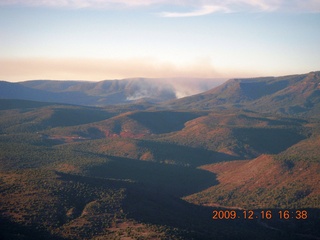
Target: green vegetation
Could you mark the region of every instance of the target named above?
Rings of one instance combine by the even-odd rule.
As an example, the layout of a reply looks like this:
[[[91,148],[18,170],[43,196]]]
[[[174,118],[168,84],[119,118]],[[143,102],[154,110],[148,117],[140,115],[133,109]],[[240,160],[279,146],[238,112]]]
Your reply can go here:
[[[0,109],[0,203],[1,239],[169,239],[304,239],[303,234],[319,237],[320,179],[319,159],[320,125],[317,120],[305,118],[294,118],[242,110],[185,111],[141,110],[139,106],[128,106],[97,108],[6,100],[0,101],[7,106]],[[303,222],[293,220],[281,221],[275,219],[268,221],[238,219],[234,221],[226,220],[212,221],[212,210],[227,207],[258,210],[263,209],[308,209],[311,218]],[[275,90],[270,86],[270,93]]]
[[[278,77],[255,78],[249,79],[232,79],[228,81],[220,86],[206,92],[185,98],[172,101],[168,104],[170,108],[179,109],[209,110],[216,109],[244,109],[261,113],[265,113],[280,114],[286,116],[297,116],[311,118],[319,118],[320,114],[319,88],[320,76],[320,71],[306,74]]]

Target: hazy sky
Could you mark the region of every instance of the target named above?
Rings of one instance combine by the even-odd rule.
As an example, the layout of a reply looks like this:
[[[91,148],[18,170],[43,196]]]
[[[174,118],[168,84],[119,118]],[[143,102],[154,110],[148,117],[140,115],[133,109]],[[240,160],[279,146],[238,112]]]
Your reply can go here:
[[[294,74],[320,70],[320,0],[157,0],[0,0],[0,79],[11,81],[35,79],[58,79],[97,80],[134,77],[238,77]]]

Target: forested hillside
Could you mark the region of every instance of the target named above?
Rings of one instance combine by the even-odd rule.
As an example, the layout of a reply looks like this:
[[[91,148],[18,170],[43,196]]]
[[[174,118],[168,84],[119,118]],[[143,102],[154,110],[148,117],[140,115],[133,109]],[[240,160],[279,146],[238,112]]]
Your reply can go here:
[[[221,85],[206,92],[189,97],[171,101],[167,105],[176,109],[182,109],[189,108],[207,110],[218,107],[223,109],[230,108],[245,109],[253,111],[281,114],[293,116],[318,117],[320,114],[320,72],[312,72],[307,74],[295,75],[276,77],[269,77],[246,79],[232,79]]]
[[[249,239],[297,239],[304,239],[304,234],[319,238],[319,202],[320,198],[318,144],[320,124],[317,120],[291,118],[241,111],[166,111],[144,110],[126,112],[124,107],[116,108],[95,108],[11,100],[1,100],[0,122],[1,126],[0,143],[1,233],[1,239],[121,239],[127,237],[134,239],[234,239],[238,237]],[[308,209],[308,219],[280,220],[276,213],[277,209]],[[257,219],[253,221],[244,218],[241,209],[253,210],[266,209],[274,210],[274,218],[269,220]],[[214,210],[224,207],[237,208],[238,220],[212,220]]]
[[[217,79],[195,78],[190,79],[146,78],[131,78],[133,79],[111,80],[105,80],[97,82],[83,81],[42,80],[35,80],[13,83],[4,81],[0,81],[0,99],[18,99],[69,104],[91,106],[101,106],[118,104],[139,103],[137,102],[155,103],[188,96],[208,90],[220,84],[224,79]]]
[[[319,92],[319,71],[311,74],[269,78],[232,80],[208,92],[167,103],[167,105],[142,102],[94,107],[12,99],[0,99],[0,239],[190,239],[319,239],[320,209],[320,147]],[[43,91],[50,84],[44,81],[43,86],[29,81],[28,85],[36,84],[36,91]],[[53,84],[56,93],[63,93],[62,89],[69,86]]]

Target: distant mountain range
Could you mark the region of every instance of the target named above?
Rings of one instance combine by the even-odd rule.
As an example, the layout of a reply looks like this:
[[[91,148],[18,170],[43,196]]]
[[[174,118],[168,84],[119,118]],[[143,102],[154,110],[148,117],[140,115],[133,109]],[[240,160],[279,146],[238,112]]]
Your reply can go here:
[[[148,107],[152,104],[158,103],[153,108],[158,109],[184,110],[193,109],[199,110],[226,109],[235,108],[258,112],[264,112],[291,115],[296,115],[309,117],[320,116],[320,71],[305,74],[275,77],[269,77],[238,79],[231,79],[222,84],[222,80],[214,79],[151,79],[141,78],[117,80],[108,80],[97,82],[71,81],[38,80],[13,83],[2,81],[0,84],[0,98],[5,99],[19,99],[46,102],[50,102],[91,106],[102,106],[118,104],[144,104],[148,103]]]
[[[309,116],[320,115],[320,71],[305,74],[277,77],[269,77],[246,79],[232,79],[217,87],[205,92],[196,95],[175,100],[169,102],[164,106],[176,109],[187,109],[208,110],[219,107],[225,109],[230,108],[237,108],[260,112],[270,112],[291,115],[302,115]]]
[[[45,80],[38,80],[13,83],[2,81],[0,83],[0,98],[7,99],[20,99],[47,102],[51,102],[82,105],[93,106],[98,106],[138,102],[144,101],[153,103],[170,100],[202,92],[210,89],[222,83],[222,79],[181,79],[177,78],[173,79],[159,79],[133,78],[135,79],[111,80],[107,80],[98,82],[80,81],[67,81]]]

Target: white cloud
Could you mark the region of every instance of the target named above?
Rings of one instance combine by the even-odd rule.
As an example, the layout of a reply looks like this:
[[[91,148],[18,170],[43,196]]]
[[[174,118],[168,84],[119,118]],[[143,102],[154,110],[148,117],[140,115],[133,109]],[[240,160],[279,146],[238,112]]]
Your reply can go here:
[[[164,12],[160,13],[160,16],[165,17],[191,17],[207,15],[212,13],[220,11],[227,12],[228,10],[227,8],[219,6],[204,6],[199,9],[194,11],[181,13],[182,12]]]
[[[282,0],[245,0],[244,0],[239,1],[243,3],[243,7],[251,8],[251,9],[259,11],[272,11],[277,9],[279,4],[279,2],[284,1]],[[234,2],[236,1],[231,1]],[[235,3],[230,3],[233,4]]]

